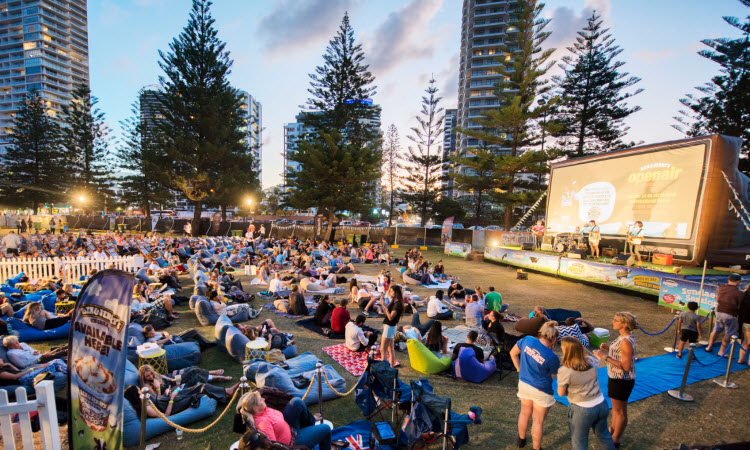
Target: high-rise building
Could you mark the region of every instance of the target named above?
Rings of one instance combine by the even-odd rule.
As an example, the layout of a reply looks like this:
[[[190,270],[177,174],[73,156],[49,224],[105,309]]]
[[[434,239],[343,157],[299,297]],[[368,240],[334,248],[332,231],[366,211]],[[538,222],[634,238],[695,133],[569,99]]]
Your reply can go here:
[[[302,116],[306,113],[300,113],[295,117],[296,122],[284,124],[284,140],[282,185],[285,189],[288,186],[287,181],[287,174],[291,171],[297,171],[300,167],[299,163],[295,162],[290,158],[297,152],[297,143],[305,133],[313,131],[302,124]]]
[[[450,198],[454,198],[454,181],[448,176],[455,164],[449,159],[456,156],[456,132],[453,127],[457,125],[457,109],[446,109],[443,126],[444,133],[443,146],[442,175],[443,176],[442,187],[443,192]]]
[[[459,93],[457,115],[454,124],[469,129],[478,129],[479,125],[472,122],[472,118],[480,117],[484,110],[498,108],[499,102],[495,88],[502,76],[498,70],[505,61],[510,61],[510,55],[505,55],[502,50],[506,36],[514,31],[515,27],[511,23],[510,15],[517,0],[463,0],[460,61],[459,72]],[[478,140],[459,134],[455,145],[457,154],[464,154],[468,147],[475,147],[479,145]],[[461,166],[456,166],[451,169],[459,172],[466,169]],[[453,197],[461,194],[453,191]],[[496,148],[500,153],[504,149]]]
[[[239,91],[242,99],[242,105],[245,118],[247,122],[247,127],[244,131],[247,137],[245,141],[249,148],[257,165],[256,169],[259,177],[259,182],[262,184],[262,107],[261,103],[257,101],[257,98],[245,91]]]
[[[87,17],[87,0],[15,0],[0,2],[0,147],[8,143],[9,135],[12,131],[13,119],[19,109],[20,103],[28,91],[36,90],[45,101],[52,117],[56,117],[62,112],[62,107],[70,102],[72,90],[79,85],[89,85]]]

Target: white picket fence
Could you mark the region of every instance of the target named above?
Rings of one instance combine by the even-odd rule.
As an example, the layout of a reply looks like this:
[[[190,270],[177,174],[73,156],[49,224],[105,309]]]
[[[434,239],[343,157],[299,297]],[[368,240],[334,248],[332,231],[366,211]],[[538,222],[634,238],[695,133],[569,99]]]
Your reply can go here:
[[[9,402],[6,390],[0,390],[0,434],[2,438],[4,450],[16,450],[12,419],[15,414],[19,414],[19,425],[23,450],[34,450],[33,434],[29,412],[38,411],[43,450],[61,450],[61,444],[55,400],[53,384],[52,380],[44,380],[35,387],[36,395],[36,400],[27,400],[27,394],[24,388],[16,388],[16,402]]]
[[[143,266],[144,260],[142,256],[128,256],[124,257],[112,257],[101,259],[86,257],[47,258],[9,259],[0,258],[0,282],[24,272],[31,280],[35,280],[48,277],[61,277],[64,283],[77,282],[82,275],[86,275],[91,268],[102,270],[112,267],[134,273]]]

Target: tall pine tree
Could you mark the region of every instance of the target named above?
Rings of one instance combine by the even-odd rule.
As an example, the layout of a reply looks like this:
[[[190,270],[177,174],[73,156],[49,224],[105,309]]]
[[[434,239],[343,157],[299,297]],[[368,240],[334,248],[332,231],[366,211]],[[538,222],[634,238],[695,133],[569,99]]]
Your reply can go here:
[[[106,207],[107,201],[111,194],[111,164],[109,151],[110,131],[106,124],[105,115],[97,106],[99,100],[92,95],[87,85],[79,85],[72,92],[72,99],[69,105],[63,106],[62,119],[66,125],[62,127],[62,140],[67,152],[68,172],[71,179],[71,187],[86,198],[84,209],[94,210],[100,207]]]
[[[253,171],[241,171],[235,169],[252,167],[252,158],[243,142],[244,135],[242,128],[248,126],[243,117],[241,98],[237,90],[231,87],[227,79],[232,63],[224,42],[219,39],[210,10],[211,2],[207,0],[194,0],[187,26],[170,44],[170,52],[160,52],[160,66],[165,73],[159,80],[165,92],[159,97],[163,119],[158,121],[160,145],[171,163],[168,180],[171,187],[181,192],[194,206],[192,230],[195,235],[200,231],[199,222],[203,205],[212,196],[222,196],[236,188],[251,186],[256,177]]]
[[[10,145],[1,157],[4,167],[8,184],[1,185],[4,201],[10,204],[31,208],[36,215],[41,205],[61,200],[66,187],[65,180],[65,152],[62,146],[60,126],[50,118],[44,101],[36,91],[30,91],[20,104],[19,110],[14,119]]]
[[[384,185],[387,190],[387,196],[386,201],[388,205],[388,226],[391,226],[396,195],[399,188],[401,178],[399,173],[400,165],[400,140],[397,127],[392,123],[387,130],[383,147],[383,167]]]
[[[405,158],[405,167],[407,174],[404,181],[406,189],[402,192],[401,197],[416,208],[421,221],[421,226],[425,226],[431,216],[433,207],[439,196],[441,185],[443,125],[443,108],[438,106],[442,98],[436,95],[438,91],[434,78],[429,80],[429,85],[425,91],[427,95],[422,97],[422,109],[416,119],[419,125],[411,128],[412,134],[406,137],[413,142],[416,146],[409,146]]]
[[[688,95],[679,101],[688,110],[682,110],[675,119],[678,123],[673,127],[686,134],[692,136],[713,133],[719,133],[742,138],[743,142],[738,169],[750,176],[750,13],[743,23],[739,18],[728,16],[722,17],[728,24],[740,32],[740,37],[734,38],[707,39],[700,41],[710,49],[699,51],[699,55],[720,65],[720,73],[712,78],[711,82],[696,88],[702,94],[698,95]],[[739,0],[745,6],[750,8],[750,0]]]
[[[631,107],[626,104],[627,100],[643,91],[641,88],[628,93],[627,90],[637,84],[641,79],[620,70],[625,62],[616,60],[623,50],[617,44],[607,28],[602,28],[601,16],[594,11],[587,21],[587,25],[580,31],[573,46],[566,49],[571,53],[563,57],[560,66],[564,71],[564,76],[552,77],[563,100],[556,112],[563,128],[557,133],[558,143],[567,157],[577,157],[608,151],[626,146],[622,139],[628,129],[624,124],[624,119],[641,109],[640,106]]]
[[[327,239],[331,234],[335,211],[347,210],[355,212],[366,212],[372,206],[374,186],[380,175],[382,157],[380,132],[372,120],[379,116],[379,107],[373,105],[371,97],[375,94],[374,79],[364,61],[364,54],[360,45],[356,43],[348,15],[344,15],[337,35],[330,42],[323,57],[324,61],[311,76],[310,97],[307,102],[307,112],[302,115],[302,121],[311,131],[298,141],[297,152],[289,159],[300,164],[300,169],[287,175],[288,192],[286,201],[288,205],[299,209],[314,207],[328,216]]]
[[[501,155],[494,174],[495,186],[491,194],[495,202],[504,208],[504,226],[507,231],[512,227],[513,211],[514,206],[533,203],[541,193],[529,189],[534,186],[528,175],[537,172],[540,162],[553,158],[553,152],[532,150],[539,144],[539,126],[551,131],[556,127],[555,120],[540,121],[559,101],[559,97],[553,97],[543,104],[536,103],[536,98],[544,96],[552,89],[545,77],[554,62],[547,62],[555,49],[542,50],[542,45],[551,33],[543,31],[550,20],[541,18],[544,5],[534,0],[517,3],[511,22],[502,56],[495,59],[505,65],[497,70],[502,77],[496,88],[500,106],[496,109],[489,109],[483,112],[481,117],[471,119],[482,129],[472,129],[464,127],[456,127],[457,132],[476,139],[493,148],[492,152]]]
[[[471,156],[456,156],[451,158],[451,162],[462,167],[460,171],[451,172],[449,176],[454,180],[454,189],[465,192],[473,212],[473,224],[478,226],[483,217],[483,208],[491,198],[487,195],[497,187],[496,173],[502,162],[502,158],[486,148],[479,148],[472,151]]]
[[[132,116],[121,123],[123,134],[123,140],[116,153],[119,168],[123,174],[120,178],[120,186],[122,190],[122,199],[126,204],[138,206],[149,218],[154,205],[169,204],[173,198],[166,182],[165,169],[169,167],[169,162],[159,147],[155,117],[147,112],[145,114],[141,98],[131,106]]]

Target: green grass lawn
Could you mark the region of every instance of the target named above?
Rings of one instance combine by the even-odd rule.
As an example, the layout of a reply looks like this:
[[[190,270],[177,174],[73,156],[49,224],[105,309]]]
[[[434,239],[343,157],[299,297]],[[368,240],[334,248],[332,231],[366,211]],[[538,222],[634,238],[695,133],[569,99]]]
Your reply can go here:
[[[739,384],[740,390],[725,390],[709,380],[688,386],[687,390],[696,400],[691,403],[680,402],[664,393],[631,404],[629,408],[630,425],[625,434],[622,449],[676,448],[682,443],[707,445],[719,442],[750,441],[750,429],[746,426],[749,409],[750,370],[732,374],[732,380]],[[509,312],[525,315],[536,305],[579,310],[595,326],[611,329],[611,318],[616,311],[630,311],[636,315],[644,329],[654,332],[663,329],[673,316],[670,310],[659,306],[653,301],[625,293],[616,292],[544,275],[531,273],[526,281],[516,280],[516,269],[489,263],[474,262],[443,255],[441,249],[431,249],[424,252],[431,262],[443,259],[448,273],[459,276],[462,284],[468,288],[494,286],[511,306]],[[483,408],[483,424],[469,426],[471,441],[465,448],[486,449],[515,448],[516,422],[520,406],[516,395],[517,375],[513,373],[500,380],[496,374],[480,385],[438,376],[428,376],[437,394],[451,398],[454,410],[463,414],[474,404]],[[148,443],[161,443],[160,449],[206,448],[210,442],[216,449],[226,449],[240,437],[231,431],[232,415],[228,415],[212,429],[202,434],[185,434],[183,440],[177,442],[174,432],[159,436]],[[299,352],[312,351],[327,364],[331,364],[347,380],[347,391],[357,381],[320,349],[342,341],[332,341],[295,326],[292,320],[283,318],[264,310],[252,323],[270,317],[283,330],[297,335]],[[557,403],[551,410],[545,424],[544,449],[570,448],[565,407]],[[363,418],[354,402],[353,395],[324,403],[324,416],[338,426]],[[217,348],[204,351],[201,367],[209,369],[222,368],[237,380],[241,376],[242,366]],[[638,357],[645,357],[663,353],[663,347],[672,345],[673,335],[671,331],[662,335],[652,337],[636,331]],[[201,327],[192,312],[185,305],[178,308],[182,318],[168,330],[171,334],[195,327],[205,336],[213,339],[214,327]],[[406,353],[398,355],[403,364],[399,375],[406,381],[426,376],[411,370]],[[382,267],[359,265],[359,270],[364,274],[376,275]],[[242,276],[246,290],[254,293],[262,289],[249,286],[249,278]],[[419,287],[413,290],[421,296],[430,295],[434,290]],[[192,428],[201,428],[212,422],[212,418],[191,425]],[[44,349],[59,342],[34,344],[38,349]],[[381,320],[369,319],[369,325],[380,328]],[[193,285],[184,277],[183,284],[190,291]],[[400,269],[392,265],[390,269],[394,274]],[[404,316],[402,322],[409,322],[412,316]],[[703,330],[706,337],[708,332],[706,323]],[[395,251],[403,255],[404,247]],[[264,302],[257,299],[255,307]],[[448,327],[458,323],[447,322]]]

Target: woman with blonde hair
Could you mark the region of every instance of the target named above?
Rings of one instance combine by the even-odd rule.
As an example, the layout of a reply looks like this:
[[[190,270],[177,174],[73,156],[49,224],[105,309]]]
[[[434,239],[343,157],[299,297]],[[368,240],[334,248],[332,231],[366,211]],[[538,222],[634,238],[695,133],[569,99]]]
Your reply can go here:
[[[519,340],[510,352],[515,367],[519,374],[518,391],[517,395],[521,402],[521,409],[518,420],[518,428],[517,445],[520,449],[526,445],[526,434],[529,422],[532,419],[532,426],[531,431],[534,450],[541,450],[544,421],[550,408],[555,402],[552,387],[552,377],[556,375],[560,366],[560,360],[553,351],[554,346],[559,334],[556,321],[549,321],[542,326],[537,337],[527,336]]]
[[[628,312],[617,312],[612,321],[613,329],[619,332],[620,336],[610,345],[603,343],[595,353],[600,359],[607,363],[608,375],[608,395],[612,403],[612,413],[611,432],[615,447],[619,447],[621,437],[628,423],[627,410],[628,399],[633,389],[635,382],[636,342],[632,332],[638,327],[635,316]]]
[[[32,302],[27,307],[23,317],[23,322],[39,330],[47,330],[57,328],[63,325],[71,320],[74,309],[71,309],[66,315],[56,316],[43,309],[39,302]]]
[[[568,409],[568,424],[571,436],[573,450],[583,450],[588,449],[589,430],[593,430],[602,449],[615,449],[614,443],[610,432],[607,427],[607,418],[609,414],[609,409],[599,387],[598,376],[599,363],[596,357],[577,339],[571,336],[564,336],[561,341],[561,346],[563,355],[562,366],[558,372],[558,395],[567,397],[570,403]]]
[[[285,407],[283,412],[266,406],[266,401],[257,390],[244,396],[241,400],[241,408],[240,412],[244,420],[257,430],[262,433],[271,441],[280,443],[288,446],[297,445],[313,448],[317,445],[320,450],[331,450],[331,428],[325,424],[316,424],[316,419],[309,411],[307,407],[300,398],[293,398]]]

